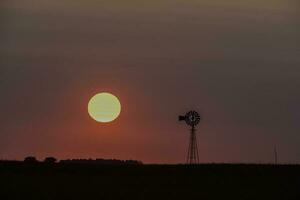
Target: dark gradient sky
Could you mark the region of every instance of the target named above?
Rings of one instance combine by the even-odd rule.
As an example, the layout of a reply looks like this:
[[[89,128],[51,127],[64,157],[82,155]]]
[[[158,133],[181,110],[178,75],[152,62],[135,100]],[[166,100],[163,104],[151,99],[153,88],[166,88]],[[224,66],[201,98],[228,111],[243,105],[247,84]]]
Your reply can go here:
[[[197,109],[204,118],[198,128],[198,142],[201,162],[272,162],[274,145],[278,148],[280,162],[300,163],[300,7],[296,0],[237,1],[179,0],[126,1],[122,0],[97,1],[45,0],[1,0],[0,8],[0,159],[22,159],[27,155],[34,155],[41,159],[50,155],[60,158],[94,158],[98,157],[142,160],[147,163],[173,163],[184,162],[188,143],[187,126],[177,121],[177,116],[191,109]],[[109,91],[120,98],[123,108],[120,118],[111,124],[101,125],[90,119],[87,113],[87,104],[91,96],[100,91]]]

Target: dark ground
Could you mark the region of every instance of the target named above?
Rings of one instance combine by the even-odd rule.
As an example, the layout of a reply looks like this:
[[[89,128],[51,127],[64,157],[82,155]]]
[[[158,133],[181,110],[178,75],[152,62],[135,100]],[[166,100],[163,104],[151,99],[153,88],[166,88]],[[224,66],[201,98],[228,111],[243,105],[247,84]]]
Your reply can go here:
[[[83,200],[98,199],[192,199],[192,198],[205,200],[212,199],[249,199],[253,200],[258,199],[284,199],[288,200],[293,199],[300,199],[300,165],[242,165],[220,164],[211,164],[195,166],[175,165],[121,165],[117,166],[103,165],[88,165],[50,164],[0,163],[0,200],[22,199],[57,200],[61,199],[68,200],[78,199]]]

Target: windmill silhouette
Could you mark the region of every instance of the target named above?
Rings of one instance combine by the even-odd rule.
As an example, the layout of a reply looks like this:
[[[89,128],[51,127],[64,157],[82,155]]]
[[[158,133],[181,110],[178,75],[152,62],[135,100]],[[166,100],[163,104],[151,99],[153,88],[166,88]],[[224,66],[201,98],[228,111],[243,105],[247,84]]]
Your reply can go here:
[[[188,125],[191,127],[190,132],[190,136],[189,145],[188,149],[187,160],[186,159],[187,164],[199,164],[199,157],[197,143],[196,131],[195,127],[199,124],[200,120],[200,115],[195,111],[190,111],[186,113],[185,116],[179,116],[179,121],[185,121],[187,125]]]

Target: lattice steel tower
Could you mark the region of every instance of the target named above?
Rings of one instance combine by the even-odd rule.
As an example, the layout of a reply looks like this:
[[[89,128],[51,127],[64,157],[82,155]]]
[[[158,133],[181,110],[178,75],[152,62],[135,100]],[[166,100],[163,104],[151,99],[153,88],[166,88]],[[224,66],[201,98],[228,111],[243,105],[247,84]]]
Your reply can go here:
[[[195,126],[199,124],[200,120],[200,115],[195,111],[190,111],[186,113],[185,116],[179,116],[179,121],[185,121],[187,125],[191,126],[190,133],[190,137],[188,150],[187,159],[187,164],[197,164],[199,163],[199,159],[197,143],[196,131]]]

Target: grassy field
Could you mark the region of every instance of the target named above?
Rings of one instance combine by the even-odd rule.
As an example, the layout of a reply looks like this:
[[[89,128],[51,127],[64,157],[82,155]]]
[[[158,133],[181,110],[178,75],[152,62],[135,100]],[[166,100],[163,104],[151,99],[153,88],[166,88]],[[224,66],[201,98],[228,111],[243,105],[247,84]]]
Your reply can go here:
[[[0,199],[6,200],[15,199],[37,199],[41,200],[45,199],[54,200],[62,199],[67,200],[79,199],[84,200],[97,199],[192,199],[192,198],[205,200],[210,199],[273,199],[300,199],[300,165],[248,165],[226,164],[207,164],[195,166],[175,165],[117,165],[113,166],[56,164],[48,165],[42,163],[36,164],[12,163],[0,163]]]

